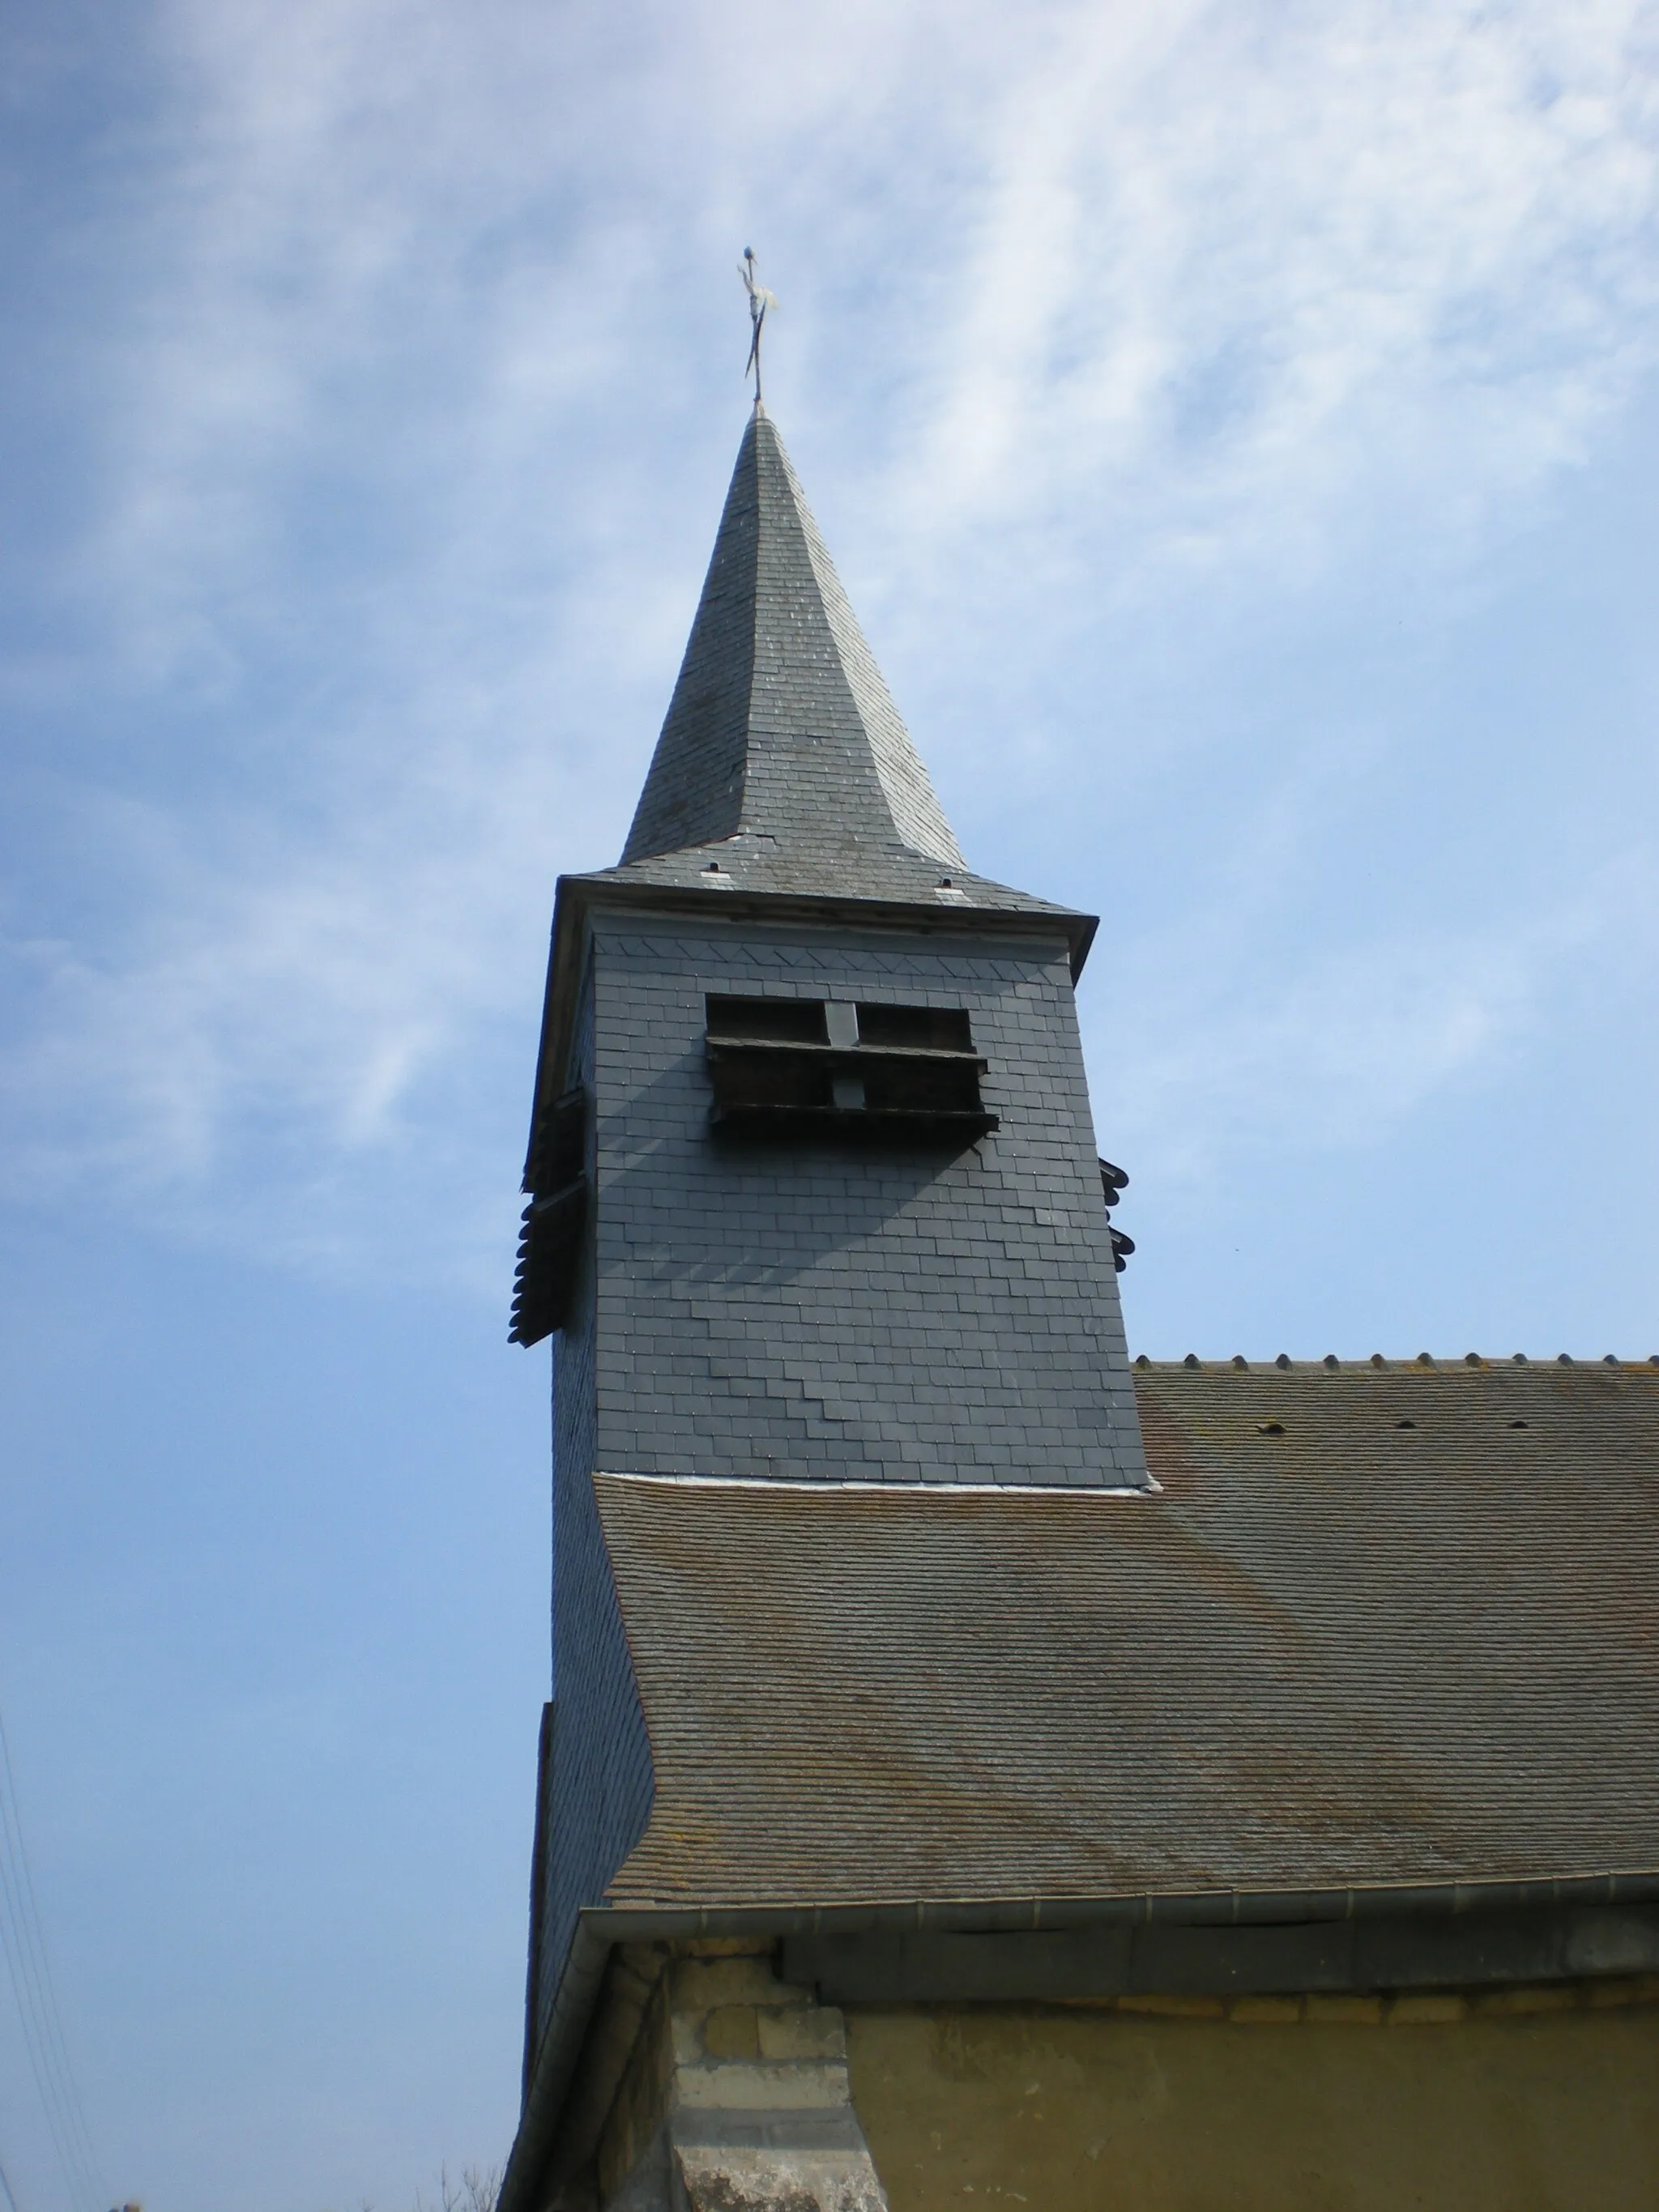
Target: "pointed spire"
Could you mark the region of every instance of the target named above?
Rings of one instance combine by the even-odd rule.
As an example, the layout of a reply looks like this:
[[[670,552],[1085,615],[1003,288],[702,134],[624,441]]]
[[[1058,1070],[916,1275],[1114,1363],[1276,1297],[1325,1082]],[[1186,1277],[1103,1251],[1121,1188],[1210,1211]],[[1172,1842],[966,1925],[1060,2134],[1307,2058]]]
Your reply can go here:
[[[766,844],[776,866],[822,864],[834,854],[912,857],[960,871],[965,864],[927,776],[863,636],[774,424],[757,404],[739,451],[707,578],[672,699],[622,860],[626,864],[744,836]]]

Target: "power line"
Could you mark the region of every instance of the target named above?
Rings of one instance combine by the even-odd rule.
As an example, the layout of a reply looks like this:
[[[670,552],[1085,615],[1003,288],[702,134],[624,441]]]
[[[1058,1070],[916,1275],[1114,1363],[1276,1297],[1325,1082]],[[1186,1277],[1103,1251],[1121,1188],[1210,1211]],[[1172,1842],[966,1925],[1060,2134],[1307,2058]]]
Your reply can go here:
[[[21,2212],[16,2197],[10,2185],[3,2164],[0,2164],[0,2195],[3,2195],[9,2212]]]
[[[3,1723],[0,1714],[0,1925],[33,2073],[72,2204],[81,2203],[90,2212],[104,2195],[64,2035],[42,1931]]]
[[[0,1713],[0,1933],[35,2081],[71,2204],[94,2212],[107,2200],[63,2032],[21,1820],[3,1717]]]
[[[45,2031],[42,1996],[26,1937],[7,1805],[0,1794],[0,1936],[34,2082],[72,2206],[80,2197],[70,2127],[52,2069]]]

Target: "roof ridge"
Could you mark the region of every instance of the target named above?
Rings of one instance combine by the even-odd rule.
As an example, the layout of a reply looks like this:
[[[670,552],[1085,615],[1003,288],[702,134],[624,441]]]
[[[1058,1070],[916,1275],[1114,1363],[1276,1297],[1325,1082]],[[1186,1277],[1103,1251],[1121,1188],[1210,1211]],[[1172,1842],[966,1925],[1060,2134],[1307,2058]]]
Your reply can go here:
[[[1155,1360],[1145,1353],[1136,1354],[1132,1364],[1137,1368],[1194,1369],[1207,1367],[1285,1370],[1299,1367],[1338,1370],[1342,1369],[1453,1371],[1460,1368],[1505,1372],[1517,1366],[1547,1369],[1554,1365],[1626,1368],[1659,1367],[1659,1353],[1624,1358],[1611,1352],[1601,1355],[1532,1355],[1518,1352],[1508,1356],[1491,1356],[1471,1352],[1460,1355],[1435,1356],[1425,1352],[1413,1356],[1386,1356],[1381,1353],[1346,1359],[1333,1354],[1295,1359],[1285,1353],[1254,1361],[1240,1354],[1206,1359],[1194,1353]]]

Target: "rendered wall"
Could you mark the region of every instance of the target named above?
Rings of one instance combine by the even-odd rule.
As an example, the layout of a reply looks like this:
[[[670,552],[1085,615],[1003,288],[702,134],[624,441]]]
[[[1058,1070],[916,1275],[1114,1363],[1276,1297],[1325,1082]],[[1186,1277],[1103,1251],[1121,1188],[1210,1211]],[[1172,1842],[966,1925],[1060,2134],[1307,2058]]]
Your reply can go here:
[[[1659,2202],[1659,1985],[1528,1992],[1479,2001],[1338,1999],[1305,2001],[1241,2001],[1244,2018],[1159,2017],[1115,2011],[981,2007],[946,2010],[849,2010],[852,2098],[893,2212],[1022,2205],[1030,2212],[1650,2212]]]
[[[1064,942],[791,930],[642,915],[636,921],[607,918],[595,928],[599,1188],[598,1455],[606,1472],[879,1480],[965,1480],[1100,1486],[1146,1480]],[[712,991],[967,1006],[988,1067],[983,1097],[1003,1126],[956,1158],[811,1146],[734,1146],[710,1139],[703,995]]]

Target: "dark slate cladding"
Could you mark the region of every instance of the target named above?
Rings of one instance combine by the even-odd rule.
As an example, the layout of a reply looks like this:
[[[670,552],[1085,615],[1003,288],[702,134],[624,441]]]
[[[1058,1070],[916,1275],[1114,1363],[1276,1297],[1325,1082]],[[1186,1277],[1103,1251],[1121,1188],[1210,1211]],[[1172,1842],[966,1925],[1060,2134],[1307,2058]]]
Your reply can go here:
[[[738,828],[742,814],[755,649],[755,584],[759,536],[755,429],[751,424],[733,473],[702,592],[662,732],[625,847],[623,860],[728,837]]]
[[[1659,1368],[1455,1368],[1450,1370],[1143,1368],[1135,1382],[1159,1495],[1117,1497],[710,1485],[600,1475],[597,1488],[657,1765],[652,1820],[609,1891],[622,1906],[772,1906],[1293,1891],[1568,1879],[1659,1869]]]
[[[1146,1481],[1064,938],[939,938],[725,921],[711,900],[709,915],[607,916],[595,926],[599,1226],[598,1464],[607,1470],[836,1480],[1113,1486]],[[826,1139],[758,1147],[717,1138],[705,1045],[706,994],[732,993],[949,1007],[968,1013],[994,1132],[967,1145],[838,1148]]]
[[[757,410],[740,451],[684,660],[623,855],[624,866],[741,836],[759,853],[882,872],[892,861],[921,862],[918,886],[931,895],[944,871],[962,870],[962,855],[845,596],[774,425]]]
[[[638,1698],[592,1489],[596,1431],[593,1270],[591,1252],[584,1261],[569,1323],[556,1341],[554,1389],[554,1572],[553,1618],[555,1720],[543,1861],[544,1885],[537,1948],[539,1975],[527,2037],[532,2054],[544,2032],[580,1907],[595,1902],[644,1827],[652,1798],[651,1765]],[[573,1042],[568,1082],[591,1085],[593,1071],[592,986],[589,973]]]

